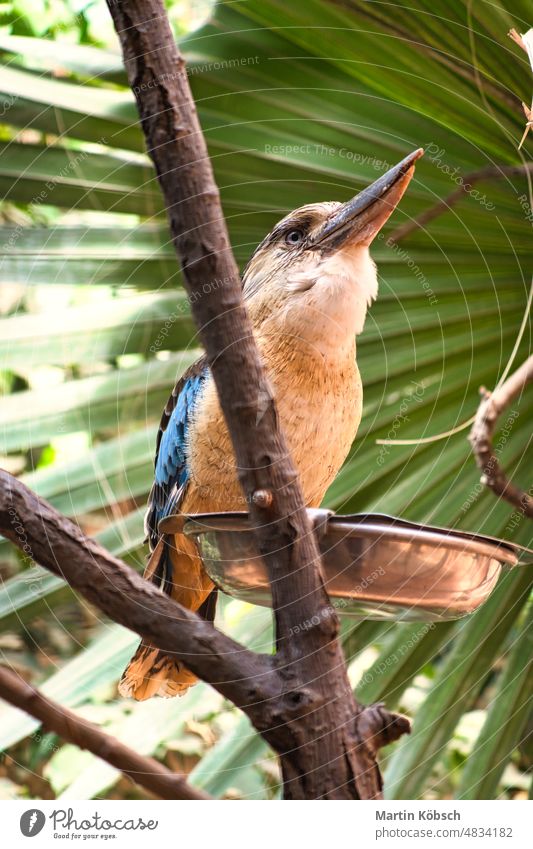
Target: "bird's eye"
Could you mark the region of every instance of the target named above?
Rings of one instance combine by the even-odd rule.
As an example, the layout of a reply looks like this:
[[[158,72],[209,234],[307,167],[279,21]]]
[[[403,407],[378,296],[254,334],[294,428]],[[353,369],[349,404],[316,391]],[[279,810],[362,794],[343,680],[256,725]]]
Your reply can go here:
[[[287,232],[285,236],[285,243],[290,246],[294,246],[298,245],[302,242],[304,238],[304,234],[302,230],[298,229],[294,229]]]

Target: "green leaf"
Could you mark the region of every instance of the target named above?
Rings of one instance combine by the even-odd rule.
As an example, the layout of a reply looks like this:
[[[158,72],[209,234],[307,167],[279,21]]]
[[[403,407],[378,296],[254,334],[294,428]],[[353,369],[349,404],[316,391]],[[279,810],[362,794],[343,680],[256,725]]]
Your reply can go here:
[[[161,197],[151,165],[140,157],[131,158],[103,153],[92,153],[85,149],[76,149],[9,142],[0,146],[0,187],[3,199],[25,204],[52,205],[60,207],[128,213],[150,216],[161,212]]]
[[[179,711],[173,699],[156,699],[135,703],[127,717],[122,718],[106,727],[105,731],[125,743],[130,744],[134,739],[136,752],[150,756],[163,740],[181,733],[187,721],[193,718],[200,719],[221,708],[222,698],[216,691],[204,684],[198,684],[180,699]],[[77,761],[75,774],[57,798],[64,800],[73,799],[89,799],[102,794],[121,777],[120,771],[91,754],[90,756]]]
[[[517,569],[504,577],[490,598],[463,627],[439,674],[437,681],[414,719],[411,735],[399,743],[387,766],[385,776],[387,797],[393,799],[418,799],[426,784],[434,763],[442,754],[462,713],[473,704],[490,671],[491,666],[526,601],[532,585],[532,578],[527,569]]]
[[[62,137],[66,136],[94,143],[139,151],[143,150],[142,136],[137,124],[137,118],[132,94],[108,89],[83,87],[83,97],[80,97],[80,87],[67,82],[40,77],[16,68],[5,66],[2,71],[0,86],[0,96],[8,105],[4,119],[15,125],[26,129],[33,128]]]
[[[5,399],[0,416],[1,439],[0,451],[4,453],[37,445],[44,445],[59,434],[88,430],[105,430],[117,431],[133,424],[146,422],[147,409],[154,410],[154,418],[159,417],[177,377],[199,357],[199,351],[195,349],[177,354],[164,361],[155,360],[135,367],[111,370],[107,374],[67,382],[51,388],[31,390],[10,395]],[[31,418],[27,414],[28,409],[32,411]]]
[[[47,315],[45,321],[41,315],[27,314],[2,320],[2,337],[0,341],[0,357],[3,368],[16,371],[20,368],[24,370],[47,364],[56,365],[88,364],[146,350],[155,353],[162,349],[178,350],[190,346],[195,334],[187,299],[182,291],[159,295],[151,294],[118,298],[63,310],[58,314]]]
[[[64,464],[56,463],[23,476],[24,483],[51,503],[61,512],[69,516],[80,516],[90,511],[111,505],[117,502],[149,493],[153,480],[153,459],[157,429],[155,425],[147,429],[135,431],[122,437],[101,443],[81,457]]]
[[[24,570],[12,577],[0,583],[0,627],[3,632],[18,626],[22,626],[44,611],[51,611],[55,605],[73,597],[73,592],[63,580],[38,565]],[[114,555],[122,557],[126,554],[134,555],[142,546],[145,535],[143,524],[145,509],[142,508],[110,523],[95,538]],[[140,565],[142,561],[136,563],[133,557],[134,565]]]
[[[530,606],[520,626],[513,636],[512,646],[497,688],[488,706],[487,717],[461,775],[461,780],[455,798],[464,799],[488,799],[496,796],[500,779],[513,751],[521,740],[523,730],[529,718],[533,693],[533,607]]]
[[[259,759],[266,757],[269,751],[267,744],[251,725],[247,717],[242,715],[231,731],[226,733],[207,753],[189,775],[189,781],[194,785],[204,790],[212,796],[221,797],[228,789],[236,786],[238,788],[243,775],[255,765]]]
[[[121,626],[112,623],[107,625],[101,634],[82,652],[68,662],[41,686],[42,693],[68,707],[74,707],[88,699],[91,693],[96,689],[117,680],[130,657],[139,638]],[[20,710],[2,702],[0,706],[0,751],[3,751],[33,733],[40,727],[40,723]]]
[[[179,284],[180,274],[167,230],[155,225],[143,225],[134,229],[127,226],[117,226],[116,217],[112,217],[112,229],[103,229],[101,218],[98,226],[88,227],[70,226],[57,226],[51,229],[16,226],[0,228],[0,240],[4,247],[4,256],[0,267],[3,280],[28,285],[53,285],[92,286],[99,284],[125,288],[126,292],[134,288],[156,289],[168,286],[174,287]]]
[[[81,44],[70,44],[63,40],[59,51],[56,43],[52,40],[12,35],[7,36],[2,34],[0,38],[0,51],[9,54],[11,62],[16,58],[23,61],[23,66],[40,71],[51,71],[58,75],[68,71],[78,74],[83,77],[120,83],[126,83],[126,75],[121,57],[117,53]]]
[[[374,663],[367,669],[355,689],[356,698],[363,704],[385,701],[389,710],[397,705],[403,694],[426,663],[432,660],[445,644],[450,643],[457,629],[457,622],[442,622],[444,623],[404,624],[391,627],[391,632]]]

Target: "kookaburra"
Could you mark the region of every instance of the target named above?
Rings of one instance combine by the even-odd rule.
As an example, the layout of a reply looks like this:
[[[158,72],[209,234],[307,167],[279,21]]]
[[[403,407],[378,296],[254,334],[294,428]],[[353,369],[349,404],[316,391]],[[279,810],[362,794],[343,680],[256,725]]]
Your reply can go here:
[[[415,163],[424,151],[419,148],[348,202],[313,203],[292,211],[277,224],[256,249],[243,274],[243,297],[253,325],[254,335],[275,394],[278,412],[299,476],[306,505],[317,508],[346,457],[356,435],[362,412],[362,384],[356,361],[356,336],[362,332],[368,307],[378,295],[377,269],[369,253],[370,245],[399,202],[413,176]],[[213,618],[217,591],[205,572],[193,541],[181,534],[169,536],[159,534],[158,525],[162,518],[178,511],[187,514],[247,509],[237,477],[234,455],[212,376],[204,358],[200,358],[178,381],[165,408],[157,439],[154,482],[149,499],[146,525],[152,553],[144,575],[181,604],[207,618]],[[141,644],[121,679],[120,693],[142,700],[154,695],[172,696],[183,693],[196,679],[180,662],[153,646]]]

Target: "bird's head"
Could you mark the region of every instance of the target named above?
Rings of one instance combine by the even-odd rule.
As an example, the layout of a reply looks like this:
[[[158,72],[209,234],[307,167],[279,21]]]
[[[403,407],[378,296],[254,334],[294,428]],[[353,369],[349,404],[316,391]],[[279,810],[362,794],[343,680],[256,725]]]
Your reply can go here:
[[[278,336],[282,333],[300,339],[316,347],[323,353],[353,344],[354,336],[362,331],[368,306],[377,296],[377,274],[375,265],[369,254],[369,246],[401,199],[413,175],[415,163],[424,151],[419,148],[346,203],[330,202],[310,204],[295,210],[280,221],[259,245],[246,267],[243,278],[243,290],[248,310],[257,331]]]

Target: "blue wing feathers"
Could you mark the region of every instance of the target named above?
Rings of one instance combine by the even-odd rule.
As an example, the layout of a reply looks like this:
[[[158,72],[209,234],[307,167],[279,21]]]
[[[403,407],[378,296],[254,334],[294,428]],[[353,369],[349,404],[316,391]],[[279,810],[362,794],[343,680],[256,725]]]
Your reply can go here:
[[[191,415],[209,372],[204,357],[188,369],[176,385],[163,414],[157,439],[155,463],[155,479],[150,495],[146,520],[146,528],[152,551],[157,543],[157,527],[160,519],[178,509],[185,493],[189,477],[186,448],[188,431]]]
[[[185,483],[188,477],[188,471],[186,461],[186,440],[190,413],[205,376],[201,374],[186,381],[178,397],[177,401],[166,428],[162,435],[155,466],[155,481],[160,484],[167,484],[171,482],[179,487]]]

